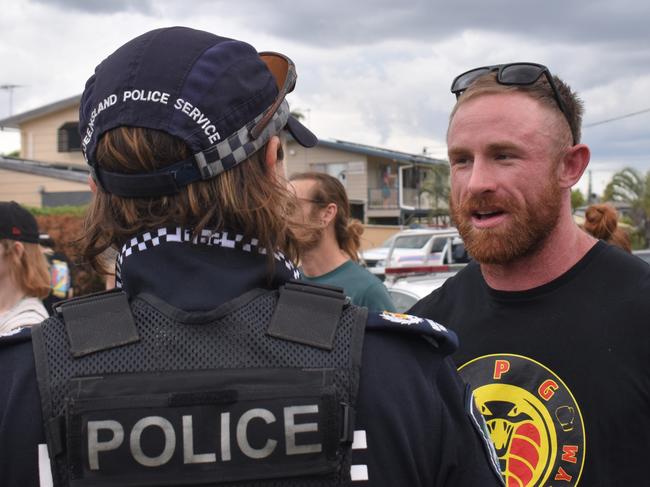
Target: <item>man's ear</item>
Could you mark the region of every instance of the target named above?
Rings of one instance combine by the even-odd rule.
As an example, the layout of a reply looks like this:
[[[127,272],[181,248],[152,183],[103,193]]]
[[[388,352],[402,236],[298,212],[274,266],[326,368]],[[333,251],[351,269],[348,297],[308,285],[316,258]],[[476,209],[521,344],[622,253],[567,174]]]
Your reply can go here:
[[[91,175],[88,175],[88,184],[90,188],[90,189],[95,195],[97,192],[97,186],[95,181],[94,180]]]
[[[559,177],[558,181],[561,188],[568,189],[575,185],[581,178],[590,160],[590,151],[587,145],[583,144],[576,144],[567,150],[567,151],[564,155],[559,168]]]
[[[324,226],[328,226],[331,221],[335,220],[338,210],[338,206],[334,203],[329,203],[325,208],[321,210],[321,215],[324,222]]]

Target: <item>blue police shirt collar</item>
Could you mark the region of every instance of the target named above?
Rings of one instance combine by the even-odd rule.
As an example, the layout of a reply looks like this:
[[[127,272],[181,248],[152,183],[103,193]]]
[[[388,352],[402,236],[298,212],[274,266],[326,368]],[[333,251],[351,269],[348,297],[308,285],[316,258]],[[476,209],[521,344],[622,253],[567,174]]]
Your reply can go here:
[[[259,246],[259,240],[231,231],[204,230],[194,237],[191,229],[183,227],[168,227],[142,233],[131,239],[122,247],[116,262],[116,286],[123,288],[129,296],[145,293],[153,294],[174,306],[189,311],[207,311],[254,288],[274,289],[291,279],[300,278],[295,265],[279,251],[274,253],[274,266],[270,266],[266,251]]]

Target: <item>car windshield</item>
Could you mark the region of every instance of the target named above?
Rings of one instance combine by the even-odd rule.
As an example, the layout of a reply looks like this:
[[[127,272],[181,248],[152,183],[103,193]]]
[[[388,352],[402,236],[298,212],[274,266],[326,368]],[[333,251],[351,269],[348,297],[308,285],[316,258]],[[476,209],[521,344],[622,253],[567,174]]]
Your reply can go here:
[[[432,253],[441,252],[442,252],[447,241],[447,237],[440,237],[434,239],[431,250]]]
[[[419,235],[401,236],[396,239],[395,244],[395,248],[414,249],[418,249],[423,247],[428,241],[431,237],[431,235],[424,234],[426,235]]]
[[[390,248],[392,244],[395,239],[395,236],[392,236],[383,242],[379,247],[382,248]]]

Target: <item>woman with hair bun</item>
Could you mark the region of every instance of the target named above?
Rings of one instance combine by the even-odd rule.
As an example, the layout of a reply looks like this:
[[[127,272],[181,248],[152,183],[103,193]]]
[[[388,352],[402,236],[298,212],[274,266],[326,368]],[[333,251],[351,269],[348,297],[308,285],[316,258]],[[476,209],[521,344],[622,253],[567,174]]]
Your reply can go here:
[[[609,204],[593,204],[588,207],[585,213],[585,221],[583,225],[584,230],[596,238],[600,239],[608,243],[619,247],[628,252],[631,252],[631,244],[629,234],[618,226],[618,214],[615,208]]]
[[[311,282],[342,287],[355,305],[365,306],[374,311],[394,311],[394,306],[386,289],[381,281],[358,264],[359,260],[360,237],[364,229],[362,224],[358,220],[350,218],[350,206],[345,189],[339,180],[324,173],[308,172],[292,175],[290,179],[306,222],[311,227],[312,237],[302,250],[301,269],[303,279]]]

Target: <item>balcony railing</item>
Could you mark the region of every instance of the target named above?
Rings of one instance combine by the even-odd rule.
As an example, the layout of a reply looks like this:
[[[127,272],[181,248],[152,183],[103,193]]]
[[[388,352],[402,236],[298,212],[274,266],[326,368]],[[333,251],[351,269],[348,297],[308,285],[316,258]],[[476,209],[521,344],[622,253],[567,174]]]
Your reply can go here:
[[[368,189],[368,209],[399,209],[399,187],[396,185],[392,187],[372,188]],[[432,201],[430,196],[426,193],[422,194],[417,188],[403,188],[403,193],[402,204],[406,207],[427,210],[432,208]]]
[[[374,188],[368,188],[368,209],[399,209],[398,190],[398,186],[396,185],[390,187]]]

